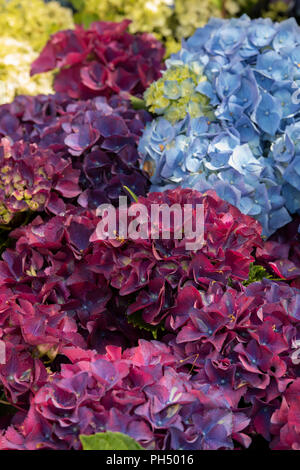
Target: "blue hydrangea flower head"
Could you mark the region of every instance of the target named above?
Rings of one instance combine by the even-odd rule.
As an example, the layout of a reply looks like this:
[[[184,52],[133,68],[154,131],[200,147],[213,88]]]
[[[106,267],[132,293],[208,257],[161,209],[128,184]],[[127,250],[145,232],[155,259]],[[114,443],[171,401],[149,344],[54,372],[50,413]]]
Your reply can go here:
[[[300,29],[295,20],[291,19],[280,23],[273,23],[270,18],[252,20],[246,14],[240,18],[226,19],[211,19],[206,26],[197,30],[193,36],[182,42],[182,49],[166,61],[167,67],[162,80],[151,85],[147,98],[151,95],[151,110],[162,116],[148,125],[140,142],[140,151],[144,166],[152,170],[152,182],[156,190],[178,185],[205,191],[208,187],[215,189],[219,196],[234,204],[243,212],[257,218],[263,226],[263,233],[267,237],[290,221],[292,213],[300,212]],[[157,128],[166,124],[166,120],[171,122],[166,144],[162,139],[157,145]],[[164,102],[152,91],[160,89],[164,91],[163,99],[172,101],[172,113]],[[192,112],[192,105],[198,102],[202,105]]]

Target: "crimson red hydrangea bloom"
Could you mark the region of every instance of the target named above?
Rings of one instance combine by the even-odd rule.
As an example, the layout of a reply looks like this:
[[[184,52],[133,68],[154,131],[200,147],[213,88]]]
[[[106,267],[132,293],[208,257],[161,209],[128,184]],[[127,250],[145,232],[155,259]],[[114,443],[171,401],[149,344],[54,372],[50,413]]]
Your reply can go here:
[[[140,197],[137,202],[146,206],[150,220],[152,204],[178,204],[183,208],[185,204],[191,204],[195,210],[196,204],[204,204],[204,235],[205,241],[203,247],[195,251],[186,250],[186,239],[172,239],[168,240],[151,238],[145,239],[119,241],[113,240],[101,241],[102,236],[98,227],[91,238],[94,242],[93,253],[86,258],[91,270],[104,275],[113,288],[117,290],[122,298],[128,296],[128,315],[139,312],[146,323],[157,325],[168,313],[168,309],[173,306],[180,290],[185,284],[191,284],[206,290],[212,281],[219,281],[225,285],[231,280],[244,280],[248,278],[250,263],[254,260],[251,254],[254,248],[261,245],[260,226],[254,219],[245,215],[228,203],[222,200],[212,191],[202,194],[194,190],[178,188],[160,193],[152,193],[146,198]],[[135,298],[129,297],[135,293]],[[156,230],[161,231],[160,227]]]
[[[9,223],[18,213],[30,210],[33,211],[42,211],[46,209],[53,213],[60,213],[64,211],[65,207],[64,199],[70,199],[80,195],[80,189],[78,185],[80,172],[72,167],[70,159],[65,159],[61,158],[49,149],[45,150],[39,148],[34,144],[27,144],[21,141],[11,145],[9,138],[2,138],[0,145],[0,223],[5,224]]]
[[[37,299],[33,294],[24,292],[22,295],[14,294],[12,290],[4,286],[0,288],[1,334],[2,341],[11,343],[15,346],[27,348],[31,352],[41,355],[47,354],[52,360],[58,354],[63,354],[63,348],[72,345],[74,346],[85,347],[85,343],[82,336],[77,331],[77,325],[75,321],[72,317],[68,317],[59,305],[40,304]]]
[[[7,364],[0,365],[0,379],[8,400],[24,408],[12,421],[0,440],[2,449],[80,449],[79,435],[110,430],[129,434],[148,449],[229,449],[249,446],[253,433],[263,436],[275,448],[298,448],[299,403],[291,397],[300,373],[297,349],[300,339],[300,290],[285,283],[266,280],[245,286],[241,282],[247,278],[255,250],[262,247],[259,224],[216,196],[212,190],[205,194],[189,189],[178,189],[161,193],[153,193],[147,198],[139,198],[149,211],[152,203],[204,205],[204,244],[199,250],[186,250],[185,241],[174,239],[172,224],[171,239],[99,240],[99,219],[92,210],[68,206],[64,215],[44,218],[39,216],[29,225],[17,229],[11,234],[16,240],[15,248],[5,250],[0,263],[1,339],[7,346]],[[128,321],[130,317],[145,328],[165,327],[157,330],[159,341],[149,341],[150,332],[133,327]],[[40,357],[44,354],[55,360],[56,366],[47,371]]]
[[[300,217],[296,216],[292,222],[279,230],[267,241],[265,242],[263,247],[257,250],[256,255],[258,262],[266,267],[277,276],[289,282],[294,286],[300,288],[300,236],[298,230],[300,221]]]
[[[250,421],[244,413],[233,410],[217,388],[208,384],[200,384],[186,371],[177,371],[178,363],[170,348],[158,342],[140,341],[139,346],[122,353],[120,348],[108,347],[105,355],[98,355],[92,352],[73,349],[70,357],[74,364],[62,365],[61,373],[56,373],[32,398],[29,413],[22,424],[9,427],[0,440],[0,449],[80,449],[78,436],[82,433],[87,434],[108,430],[126,433],[138,441],[147,449],[205,449],[234,449],[233,439],[246,445],[250,445],[250,439],[242,433]]]
[[[107,279],[90,268],[86,260],[91,250],[89,239],[95,228],[98,220],[92,212],[77,208],[70,208],[64,216],[56,216],[44,221],[41,217],[37,217],[31,224],[19,228],[12,232],[11,236],[17,239],[15,247],[4,252],[0,264],[0,273],[1,285],[8,287],[19,303],[24,296],[30,302],[37,305],[34,311],[27,304],[28,333],[34,332],[29,342],[26,337],[26,345],[49,343],[53,341],[54,330],[51,330],[51,323],[57,327],[57,341],[62,336],[64,347],[68,339],[69,344],[86,345],[102,352],[109,343],[126,346],[135,344],[140,334],[139,330],[128,325],[127,318],[124,314],[124,307],[118,299],[112,299],[112,291]],[[42,325],[38,328],[37,317],[46,314],[49,329],[44,330]],[[18,307],[19,316],[14,317],[16,322],[22,322],[21,306]],[[76,333],[76,325],[84,343],[80,343]]]
[[[148,33],[132,35],[126,31],[131,21],[125,20],[119,23],[101,22],[94,22],[87,31],[79,25],[73,30],[61,31],[52,36],[39,56],[32,65],[32,74],[44,72],[58,68],[59,72],[55,78],[54,87],[56,91],[67,93],[71,98],[87,99],[99,95],[109,97],[114,94],[133,95],[141,97],[147,87],[161,76],[162,62],[164,51],[163,45]]]
[[[41,386],[47,382],[48,378],[48,374],[46,368],[42,362],[38,357],[33,357],[29,349],[21,345],[17,345],[9,341],[7,336],[4,343],[5,345],[5,363],[0,365],[0,379],[2,387],[9,402],[23,406],[25,410],[28,405],[30,394],[35,393]]]
[[[300,379],[298,378],[286,391],[283,395],[280,408],[275,411],[271,417],[271,433],[275,436],[271,444],[271,448],[275,450],[300,450]]]

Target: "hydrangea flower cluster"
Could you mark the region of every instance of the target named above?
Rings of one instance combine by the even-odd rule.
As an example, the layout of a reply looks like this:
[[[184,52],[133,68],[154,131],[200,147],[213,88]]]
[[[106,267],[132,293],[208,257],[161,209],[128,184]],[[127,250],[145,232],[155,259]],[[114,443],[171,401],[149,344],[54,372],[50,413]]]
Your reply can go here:
[[[299,243],[300,179],[299,127],[300,109],[296,96],[300,78],[299,28],[293,20],[278,24],[266,19],[251,21],[247,16],[231,20],[214,19],[182,43],[182,49],[163,65],[164,48],[157,38],[170,36],[172,44],[202,22],[210,7],[221,16],[230,8],[230,0],[185,1],[185,10],[179,0],[85,2],[75,1],[85,26],[96,19],[119,19],[120,23],[95,22],[89,27],[68,25],[52,36],[32,66],[32,80],[39,84],[56,74],[54,94],[26,95],[0,107],[0,450],[83,449],[93,433],[108,433],[94,437],[98,444],[117,432],[136,446],[151,450],[229,450],[255,447],[257,437],[276,450],[300,449],[300,247]],[[60,6],[50,1],[42,10],[48,12],[47,29],[41,12],[32,33],[32,46],[38,51],[64,18],[55,19]],[[16,18],[15,36],[26,37],[30,31]],[[4,5],[0,7],[22,11],[23,1],[12,0]],[[35,0],[36,10],[25,15],[22,22],[35,18],[41,0]],[[118,197],[126,195],[131,204],[125,211]],[[160,116],[154,119],[144,108],[143,96],[150,111]],[[248,10],[255,9],[258,0],[252,0]],[[4,64],[13,65],[13,53]],[[123,19],[129,13],[133,21]]]
[[[119,346],[126,346],[131,345],[137,340],[139,331],[128,325],[124,313],[124,305],[119,300],[111,302],[112,293],[108,280],[95,267],[90,265],[92,254],[92,246],[89,240],[97,225],[98,219],[93,212],[75,207],[69,206],[65,215],[43,218],[39,215],[31,224],[15,229],[10,236],[17,240],[14,249],[8,248],[2,255],[0,263],[0,273],[1,285],[10,289],[17,300],[24,297],[33,303],[42,306],[59,306],[59,313],[63,312],[66,322],[72,324],[76,321],[79,331],[87,345],[100,351],[108,344],[115,344]],[[48,343],[45,338],[40,342],[41,335],[37,329],[37,346],[43,345]],[[57,327],[57,337],[61,337],[59,330],[65,326],[62,321]],[[71,340],[74,330],[70,329],[65,332]],[[30,325],[34,329],[34,321],[28,320]]]
[[[169,347],[157,342],[140,341],[139,346],[122,352],[120,348],[108,347],[105,355],[98,355],[91,351],[84,351],[78,348],[69,353],[73,364],[63,365],[60,373],[53,374],[50,380],[34,396],[27,416],[21,425],[12,425],[0,439],[0,449],[34,450],[39,449],[80,449],[79,433],[90,434],[96,431],[112,430],[126,433],[141,443],[148,450],[179,449],[194,449],[201,450],[234,449],[234,440],[249,446],[250,440],[243,432],[250,420],[245,413],[235,410],[216,386],[200,383],[187,372],[178,370],[179,364]]]
[[[34,51],[40,51],[44,46],[51,35],[62,29],[70,29],[74,28],[74,24],[72,16],[72,12],[68,9],[63,7],[56,1],[51,1],[46,3],[42,0],[31,0],[28,8],[28,1],[24,0],[0,0],[0,25],[1,37],[8,36],[17,40],[17,41],[24,42],[30,45]]]
[[[157,87],[168,89],[168,72],[176,66],[176,70],[198,69],[206,80],[200,79],[196,87],[185,93],[185,110],[188,114],[195,99],[195,91],[199,93],[199,99],[208,98],[215,115],[212,125],[204,120],[195,120],[187,118],[182,121],[174,122],[175,113],[164,113],[163,100],[157,99],[158,112],[173,123],[171,127],[162,117],[152,122],[146,130],[140,145],[140,150],[152,174],[153,191],[172,183],[201,190],[212,188],[222,197],[238,207],[241,211],[257,218],[263,226],[263,234],[268,237],[291,220],[288,212],[294,213],[300,210],[298,155],[298,121],[300,105],[295,98],[299,81],[299,63],[297,59],[299,27],[293,19],[277,24],[267,19],[250,20],[246,15],[239,19],[225,20],[213,19],[184,43],[180,52],[167,61],[168,69],[158,83],[152,85],[146,94],[146,100]],[[180,82],[174,77],[173,89],[180,89]],[[180,104],[178,114],[181,119],[184,113]],[[155,102],[151,104],[151,109],[155,110]]]
[[[299,445],[298,421],[299,363],[291,354],[295,340],[300,335],[297,303],[300,291],[268,281],[254,284],[242,292],[229,288],[225,292],[217,282],[208,293],[202,294],[193,286],[183,287],[176,306],[169,310],[169,328],[177,333],[174,339],[166,337],[167,343],[155,341],[139,341],[139,346],[122,352],[120,347],[108,346],[105,355],[75,347],[64,349],[64,353],[73,364],[60,366],[62,371],[51,375],[35,393],[25,420],[23,413],[7,430],[0,440],[1,449],[80,449],[78,435],[111,430],[126,433],[149,449],[232,449],[236,445],[248,447],[251,441],[250,435],[254,432],[263,436],[276,449],[297,449]],[[243,409],[238,409],[242,399],[247,406]],[[191,364],[194,371],[191,375]],[[282,403],[278,398],[283,396]]]
[[[109,281],[114,289],[118,290],[120,296],[127,296],[136,293],[136,299],[131,301],[127,314],[131,315],[140,311],[144,321],[155,326],[160,323],[165,316],[167,311],[174,303],[181,287],[187,283],[193,283],[206,289],[212,281],[219,281],[225,285],[229,282],[229,278],[242,281],[248,278],[250,265],[254,258],[250,255],[255,247],[261,246],[260,225],[253,219],[240,213],[237,209],[219,198],[213,191],[208,191],[206,195],[190,189],[178,189],[151,194],[146,198],[140,197],[138,203],[144,204],[148,211],[149,232],[152,228],[152,236],[146,239],[111,241],[102,242],[101,223],[97,228],[90,239],[95,242],[92,255],[88,259],[88,263],[95,266],[96,272],[103,274]],[[153,227],[150,226],[151,208],[152,204],[165,204],[169,205],[178,204],[183,208],[185,204],[191,204],[195,211],[196,204],[204,204],[204,232],[205,242],[202,247],[193,251],[186,249],[186,236],[179,240],[173,238],[165,240],[153,234]],[[161,224],[156,229],[157,235],[161,235]],[[174,224],[171,232],[173,237],[176,228]],[[107,264],[108,259],[113,259],[113,263]]]
[[[131,20],[124,20],[120,23],[96,22],[91,25],[90,29],[86,30],[79,26],[74,30],[61,31],[52,36],[38,58],[32,64],[32,74],[45,72],[55,69],[59,69],[59,73],[55,76],[54,89],[58,92],[66,93],[73,98],[88,99],[99,95],[109,97],[115,94],[123,95],[127,97],[130,95],[141,96],[149,84],[160,77],[160,70],[164,53],[164,48],[155,38],[146,33],[133,36],[126,31]]]
[[[255,154],[248,141],[247,129],[241,127],[239,132],[234,127],[225,128],[219,123],[209,121],[207,117],[192,118],[188,117],[172,124],[162,117],[155,120],[148,124],[139,143],[139,150],[143,158],[142,166],[151,175],[152,191],[159,191],[179,185],[201,191],[214,189],[221,198],[226,200],[240,209],[244,213],[254,217],[262,224],[264,236],[269,236],[292,219],[287,210],[284,186],[272,167],[270,160]]]
[[[256,250],[256,258],[260,265],[264,266],[271,271],[277,276],[282,279],[289,282],[292,286],[300,288],[300,284],[299,280],[300,274],[300,246],[298,229],[299,231],[300,218],[298,216],[289,224],[276,232],[269,240],[265,242],[263,247]]]
[[[74,191],[70,197],[79,196],[78,203],[84,207],[95,209],[102,203],[111,202],[117,205],[119,195],[128,195],[123,186],[129,187],[136,195],[145,195],[149,186],[147,175],[139,167],[139,156],[137,150],[137,143],[146,122],[150,120],[150,116],[145,110],[135,110],[130,107],[130,103],[115,96],[108,101],[103,97],[99,97],[85,101],[74,101],[65,96],[59,94],[50,96],[19,97],[11,104],[0,107],[0,132],[4,135],[8,134],[16,141],[23,140],[34,143],[40,149],[57,154],[56,159],[61,161],[60,165],[65,166],[71,161],[72,172],[80,174],[79,183],[80,188],[76,195]],[[64,174],[59,180],[56,186],[63,185]],[[65,207],[61,206],[55,213],[63,213]]]
[[[0,104],[12,101],[16,95],[23,94],[33,95],[40,93],[52,93],[53,72],[33,77],[30,76],[30,68],[32,63],[37,57],[39,52],[44,46],[51,35],[63,28],[74,28],[71,10],[61,7],[58,2],[52,1],[46,4],[41,0],[32,0],[29,9],[27,0],[0,0],[0,32]]]
[[[66,198],[74,198],[80,194],[80,189],[78,185],[79,177],[79,170],[73,169],[70,159],[62,159],[52,151],[39,148],[34,144],[28,144],[21,141],[11,145],[9,138],[2,138],[0,146],[0,224],[7,224],[11,222],[17,214],[26,211],[42,211],[47,209],[54,213],[60,213],[65,206],[61,197]]]
[[[19,41],[9,36],[0,36],[0,104],[11,102],[16,95],[24,93],[30,95],[41,93],[53,93],[52,87],[53,77],[52,71],[46,74],[39,74],[34,77],[30,77],[30,71],[31,63],[36,59],[37,54],[28,43]]]
[[[192,67],[187,66],[181,67],[172,66],[165,71],[162,78],[152,84],[146,91],[144,95],[145,101],[147,106],[150,111],[156,114],[163,114],[166,119],[173,123],[185,117],[187,112],[192,118],[202,116],[209,116],[212,120],[214,116],[210,105],[209,107],[209,99],[203,95],[199,94],[196,90],[198,83],[206,79],[202,74],[202,68]]]
[[[48,373],[43,359],[44,356],[53,361],[57,355],[63,354],[65,349],[72,347],[86,347],[86,343],[82,335],[78,333],[75,319],[68,317],[58,304],[54,305],[41,304],[36,296],[28,291],[24,291],[21,295],[15,294],[12,289],[2,285],[0,289],[1,335],[0,345],[6,356],[6,362],[0,365],[0,380],[7,397],[13,404],[26,405],[30,393],[35,393],[41,385],[47,382]]]
[[[296,448],[298,426],[293,391],[297,386],[299,364],[296,347],[300,339],[298,306],[300,291],[286,284],[267,280],[244,286],[241,281],[247,280],[254,253],[263,249],[258,222],[221,199],[212,191],[202,194],[190,189],[176,189],[138,199],[150,209],[153,203],[205,205],[205,240],[201,249],[187,252],[184,239],[99,240],[99,218],[90,211],[69,206],[64,216],[49,217],[44,220],[39,216],[29,225],[17,229],[11,234],[16,240],[15,248],[4,251],[0,264],[1,344],[6,343],[6,365],[0,365],[0,376],[7,398],[20,409],[2,433],[0,443],[1,449],[81,449],[79,435],[110,430],[128,434],[148,449],[230,449],[250,446],[252,434],[261,434],[275,448]],[[54,366],[45,368],[44,357],[49,358]],[[151,341],[151,331],[156,334],[159,341]]]
[[[195,376],[200,382],[218,386],[228,401],[241,401],[251,404],[247,414],[251,420],[250,429],[262,435],[275,448],[296,448],[299,443],[299,421],[296,416],[299,411],[299,402],[286,404],[285,397],[280,402],[281,395],[290,397],[294,390],[299,390],[299,326],[299,310],[297,304],[300,298],[300,291],[285,285],[266,280],[255,283],[240,291],[231,288],[223,289],[217,284],[211,285],[209,291],[203,294],[191,286],[183,288],[178,298],[177,305],[169,311],[170,315],[167,319],[168,329],[177,333],[173,341],[167,336],[168,344],[172,344],[178,354],[182,356],[183,361],[192,363]]]
[[[14,142],[21,140],[32,143],[39,143],[41,131],[54,122],[56,118],[66,113],[66,107],[75,102],[66,95],[57,93],[55,94],[30,96],[26,95],[17,96],[12,102],[0,106],[0,131],[1,137],[8,137]]]
[[[129,17],[132,21],[129,27],[130,33],[145,32],[151,33],[166,44],[167,56],[180,49],[181,40],[192,35],[196,29],[205,25],[211,17],[237,16],[246,13],[252,15],[257,13],[256,9],[261,8],[259,0],[204,0],[200,1],[194,0],[110,0],[69,0],[76,12],[74,16],[76,22],[87,27],[94,21],[104,20],[109,21],[119,21]],[[274,20],[281,20],[286,18],[288,13],[290,0],[272,0],[263,2],[264,10],[261,15],[270,17]]]
[[[200,292],[193,286],[187,286],[182,289],[178,297],[176,306],[170,309],[166,321],[167,329],[176,333],[174,344],[182,357],[195,357],[194,369],[211,378],[217,378],[211,366],[216,366],[219,361],[226,363],[231,371],[234,365],[243,372],[235,377],[236,383],[226,381],[231,375],[226,367],[220,375],[225,379],[219,383],[227,383],[233,394],[242,394],[246,402],[254,403],[257,397],[267,402],[273,401],[298,374],[298,364],[293,362],[291,353],[299,336],[299,314],[297,306],[300,291],[285,284],[268,280],[264,280],[239,289],[228,287],[224,290],[218,283],[212,284],[206,293]]]

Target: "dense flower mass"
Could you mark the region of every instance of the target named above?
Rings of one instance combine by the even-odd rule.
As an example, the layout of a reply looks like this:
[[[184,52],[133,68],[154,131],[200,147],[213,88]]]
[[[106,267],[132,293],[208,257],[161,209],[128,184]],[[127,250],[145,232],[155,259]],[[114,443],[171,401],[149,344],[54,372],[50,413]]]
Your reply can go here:
[[[13,101],[14,97],[20,94],[34,95],[40,93],[52,93],[53,72],[33,77],[30,76],[30,70],[32,62],[37,58],[39,51],[43,48],[50,36],[52,34],[63,28],[74,28],[71,12],[69,10],[62,7],[56,2],[52,1],[46,5],[42,0],[32,0],[28,9],[28,1],[24,0],[0,0],[0,100],[0,104]]]
[[[21,141],[11,145],[9,138],[2,138],[0,146],[0,224],[9,224],[17,214],[26,211],[41,211],[47,208],[50,212],[58,214],[64,211],[65,204],[61,198],[73,198],[80,194],[80,189],[78,185],[79,175],[79,171],[72,168],[70,159],[63,159],[50,150],[44,150],[38,147],[34,144],[28,144]]]
[[[80,445],[78,437],[80,433],[90,434],[96,431],[114,430],[126,433],[138,441],[148,450],[177,449],[203,450],[234,449],[233,439],[247,446],[251,440],[242,433],[249,423],[249,419],[245,413],[235,410],[217,386],[199,382],[185,370],[178,370],[179,363],[169,347],[157,342],[140,341],[139,346],[122,352],[120,348],[108,347],[105,355],[98,355],[92,352],[74,348],[70,355],[73,364],[62,366],[61,372],[53,375],[47,384],[36,393],[27,416],[22,424],[9,427],[0,442],[0,449],[34,450],[39,449],[79,449]]]
[[[133,110],[128,102],[115,96],[108,101],[103,97],[99,97],[85,101],[75,101],[63,95],[57,95],[30,97],[18,97],[12,104],[0,107],[0,134],[5,135],[10,134],[15,141],[22,139],[37,145],[39,149],[49,150],[57,155],[61,155],[62,162],[71,160],[74,171],[80,173],[79,183],[80,187],[78,203],[83,206],[95,209],[101,204],[107,202],[117,203],[119,195],[128,195],[123,186],[129,187],[136,195],[145,195],[149,184],[145,173],[139,169],[139,156],[137,150],[137,143],[146,122],[150,120],[150,116],[145,110]]]
[[[69,206],[65,214],[48,218],[44,220],[39,216],[31,224],[14,230],[11,236],[17,240],[14,249],[8,249],[3,253],[0,265],[0,284],[10,289],[18,301],[25,296],[29,301],[42,307],[51,305],[55,307],[59,306],[58,314],[63,313],[64,320],[57,327],[58,331],[64,327],[64,321],[71,325],[76,321],[82,337],[90,347],[101,350],[108,344],[116,344],[120,346],[132,345],[137,338],[138,331],[128,325],[124,313],[124,302],[118,298],[111,301],[112,293],[109,282],[90,261],[92,249],[89,239],[94,231],[98,221],[93,212]],[[40,346],[47,342],[45,338],[41,342],[41,335],[37,328],[36,333],[36,344]],[[34,329],[35,318],[27,320]],[[71,334],[75,331],[71,328],[65,332]]]
[[[103,20],[108,21],[119,21],[129,17],[132,21],[129,27],[130,33],[143,32],[149,32],[166,44],[167,55],[178,50],[182,39],[191,36],[197,28],[204,26],[211,17],[234,16],[245,13],[254,14],[260,4],[260,0],[200,0],[149,0],[100,0],[68,0],[75,9],[75,21],[88,27],[93,21]],[[285,19],[293,0],[272,0],[263,2],[264,8],[263,15],[268,16],[275,20]]]
[[[272,141],[277,132],[282,132],[296,117],[299,112],[299,104],[293,104],[291,97],[297,87],[299,76],[299,70],[297,56],[299,45],[299,27],[293,19],[279,23],[274,23],[268,19],[250,20],[246,15],[238,19],[225,20],[212,18],[204,28],[198,29],[194,35],[184,42],[181,50],[167,61],[167,66],[183,64],[187,66],[194,65],[195,62],[204,67],[203,71],[208,80],[200,83],[197,91],[208,96],[216,110],[216,115],[220,121],[236,126],[239,121],[246,118],[250,119],[250,130],[259,132],[261,141]],[[249,140],[254,140],[254,136],[249,135]]]
[[[47,3],[42,0],[30,0],[30,8],[27,0],[0,0],[0,37],[9,36],[19,41],[28,43],[32,47],[34,51],[40,51],[44,46],[51,35],[62,29],[73,28],[74,24],[71,11],[61,6],[55,1],[51,1]]]
[[[300,450],[300,93],[300,30],[294,18],[277,24],[264,17],[282,17],[296,5],[292,2],[245,0],[156,0],[50,1],[34,0],[29,8],[23,0],[0,1],[0,148],[0,450],[146,449],[151,450],[237,450],[264,445],[275,450]],[[224,20],[245,10],[249,16]],[[73,26],[70,4],[78,26]],[[163,62],[173,49],[177,53]],[[262,18],[251,20],[259,11]]]
[[[256,258],[259,263],[267,268],[280,278],[290,282],[294,286],[300,288],[300,249],[299,226],[300,220],[298,215],[291,223],[279,230],[268,240],[264,244],[264,246],[256,251]]]
[[[98,240],[100,218],[83,209],[69,208],[65,216],[56,216],[44,221],[39,216],[31,224],[13,231],[16,247],[4,252],[0,266],[2,312],[1,321],[2,340],[7,346],[7,364],[0,367],[0,375],[6,396],[20,407],[30,395],[30,407],[27,415],[20,411],[3,434],[0,445],[2,449],[80,449],[79,435],[108,430],[119,431],[130,435],[147,449],[227,449],[249,446],[253,432],[260,434],[277,446],[297,445],[295,439],[294,403],[289,403],[289,428],[277,416],[281,409],[279,397],[284,393],[289,397],[289,386],[294,383],[298,374],[297,347],[300,337],[298,304],[299,290],[273,281],[256,282],[245,288],[240,282],[248,278],[253,249],[262,247],[259,224],[210,192],[206,196],[191,190],[176,189],[138,199],[150,209],[152,203],[205,204],[205,244],[196,252],[187,251],[183,240]],[[45,355],[53,361],[63,357],[73,364],[60,366],[60,371],[45,369],[43,362]],[[131,326],[132,318],[134,324],[147,329],[156,327],[160,342],[149,342],[149,332]],[[143,336],[148,341],[141,341],[137,348],[131,349],[137,342]],[[276,423],[269,429],[270,418]],[[239,410],[242,399],[246,405]]]
[[[212,284],[206,293],[200,292],[193,286],[187,286],[181,290],[176,306],[170,309],[166,322],[167,329],[176,333],[173,343],[178,353],[184,358],[195,358],[194,370],[213,382],[224,386],[230,396],[243,396],[245,401],[254,404],[258,398],[266,403],[272,403],[298,375],[299,369],[298,361],[293,361],[292,353],[300,334],[298,304],[300,291],[285,284],[268,280],[264,280],[239,289],[228,287],[224,290],[218,283]],[[232,374],[238,370],[240,374]]]
[[[162,78],[152,84],[145,92],[145,98],[146,104],[150,111],[157,114],[163,114],[165,118],[172,122],[185,118],[187,111],[191,117],[197,117],[205,115],[213,118],[212,108],[210,107],[208,98],[196,92],[197,84],[206,79],[201,73],[203,69],[195,67],[195,69],[187,67],[178,67],[174,66],[166,70]]]
[[[22,412],[0,439],[1,449],[80,449],[79,435],[108,430],[123,432],[131,436],[147,449],[177,449],[201,450],[232,449],[237,446],[248,447],[251,441],[250,435],[255,432],[272,442],[273,447],[279,449],[299,449],[299,422],[297,415],[299,408],[299,363],[291,353],[300,333],[297,303],[300,291],[268,281],[254,284],[242,292],[230,288],[226,291],[216,282],[205,295],[192,286],[186,286],[182,290],[175,307],[170,309],[169,328],[177,333],[174,339],[167,337],[168,345],[155,341],[140,341],[139,346],[122,352],[120,347],[108,346],[104,355],[77,347],[65,348],[64,353],[71,362],[49,377],[34,395],[26,419]],[[242,400],[245,408],[238,409]]]
[[[91,25],[90,29],[86,30],[79,26],[74,30],[62,31],[52,36],[38,58],[32,65],[32,74],[44,72],[58,68],[60,72],[55,76],[54,87],[56,91],[67,93],[70,97],[85,99],[100,95],[108,97],[116,94],[141,96],[149,84],[160,77],[160,71],[164,49],[156,39],[147,33],[136,35],[130,34],[126,31],[131,20],[125,20],[120,23],[96,22]]]
[[[28,43],[19,41],[9,36],[0,36],[0,104],[11,102],[16,95],[23,94],[32,95],[40,93],[50,93],[54,90],[52,89],[53,75],[51,71],[46,74],[39,74],[34,77],[30,77],[30,71],[31,63],[36,59],[37,54]]]
[[[204,194],[188,189],[177,189],[161,193],[152,193],[146,198],[139,198],[138,203],[147,206],[148,216],[144,223],[152,233],[151,237],[124,241],[109,241],[101,242],[102,237],[101,224],[99,224],[91,239],[95,242],[92,255],[87,259],[95,271],[104,275],[121,296],[127,296],[136,292],[136,300],[131,299],[127,314],[130,315],[140,313],[146,323],[157,325],[166,315],[169,308],[173,305],[180,290],[186,283],[191,283],[206,289],[212,281],[218,281],[224,284],[228,283],[230,278],[234,280],[244,280],[248,278],[250,264],[253,260],[251,254],[254,248],[261,245],[260,226],[255,220],[242,214],[235,208],[221,199],[212,191]],[[184,204],[191,204],[193,211],[192,217],[196,218],[196,204],[204,204],[204,245],[191,251],[186,248],[187,236],[177,240],[174,236],[177,221],[172,222],[170,239],[161,239],[162,225],[150,227],[151,209],[152,204],[166,204],[170,206],[177,203],[183,210]],[[108,267],[107,260],[113,260]]]
[[[28,9],[28,1],[24,0],[0,0],[0,100],[0,104],[13,101],[14,97],[20,94],[34,95],[40,93],[52,93],[53,73],[49,73],[32,77],[30,75],[30,68],[32,63],[37,57],[39,52],[44,46],[51,35],[63,28],[74,28],[71,12],[67,9],[62,7],[56,2],[52,1],[46,5],[42,0],[32,0]]]
[[[225,20],[212,19],[204,28],[200,29],[183,44],[181,51],[166,62],[168,69],[157,84],[152,84],[144,97],[152,96],[158,86],[161,90],[161,98],[156,92],[157,103],[150,101],[151,108],[175,124],[171,126],[162,118],[153,121],[146,130],[140,148],[146,162],[150,160],[150,170],[155,173],[152,179],[155,190],[168,184],[179,184],[185,187],[192,187],[198,190],[215,189],[219,195],[238,207],[243,212],[254,216],[261,222],[265,236],[269,236],[291,220],[288,211],[292,214],[300,210],[300,202],[298,166],[298,120],[300,105],[295,96],[299,83],[299,66],[297,54],[300,49],[299,28],[293,19],[276,24],[267,19],[250,20],[246,15],[239,19]],[[184,107],[191,118],[196,117],[191,110],[199,94],[198,101],[208,98],[215,115],[211,125],[207,121],[188,119],[176,122],[176,100],[173,112],[163,108],[170,88],[181,94],[180,69],[201,70],[201,79],[196,87],[185,88]],[[176,66],[177,74],[169,85],[168,75]],[[177,114],[179,120],[185,114],[180,103]]]
[[[269,280],[255,283],[240,291],[229,287],[225,291],[217,284],[211,285],[207,293],[203,294],[190,285],[181,290],[176,306],[169,310],[168,329],[176,333],[174,340],[167,336],[168,344],[173,344],[177,354],[183,357],[183,362],[192,363],[195,376],[200,382],[218,386],[224,396],[231,403],[242,400],[246,407],[247,415],[251,419],[250,430],[261,435],[268,441],[272,440],[272,447],[285,449],[298,448],[299,444],[299,398],[296,394],[299,389],[299,327],[299,308],[300,290],[291,288],[283,283],[276,283]]]
[[[165,118],[159,118],[148,124],[139,144],[139,149],[143,159],[143,168],[150,174],[152,183],[152,191],[162,191],[167,188],[173,188],[178,185],[202,191],[213,188],[219,196],[239,208],[243,213],[256,217],[263,227],[263,235],[269,236],[282,226],[288,223],[291,219],[286,207],[287,205],[285,187],[282,180],[274,170],[271,159],[267,159],[251,148],[251,143],[248,143],[248,134],[237,130],[232,127],[227,128],[204,117],[192,119],[188,117],[171,125]]]

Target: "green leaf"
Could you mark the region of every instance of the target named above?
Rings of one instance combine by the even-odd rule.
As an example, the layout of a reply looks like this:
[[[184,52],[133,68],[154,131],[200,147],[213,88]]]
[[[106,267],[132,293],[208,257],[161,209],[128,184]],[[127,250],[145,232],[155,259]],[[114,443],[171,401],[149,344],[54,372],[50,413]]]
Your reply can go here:
[[[142,317],[142,315],[140,311],[138,311],[128,316],[128,323],[133,325],[133,326],[142,330],[148,331],[152,333],[154,339],[157,340],[159,331],[160,332],[165,330],[162,324],[155,325],[155,326],[145,322]]]
[[[130,96],[130,101],[133,108],[133,109],[137,110],[144,109],[146,110],[147,108],[146,104],[144,100],[136,97],[134,96]]]
[[[274,277],[270,274],[267,271],[264,267],[260,265],[256,265],[252,263],[250,266],[249,275],[248,280],[244,281],[243,285],[247,286],[255,282],[261,281],[264,279],[269,279],[275,281],[282,281],[286,279],[282,278],[278,278]]]
[[[127,435],[117,432],[112,432],[108,431],[103,433],[97,433],[93,435],[80,435],[80,439],[84,450],[143,450],[139,443]]]

